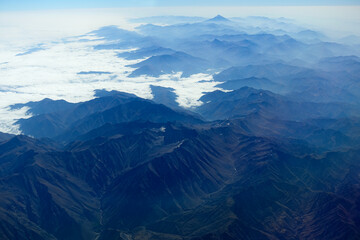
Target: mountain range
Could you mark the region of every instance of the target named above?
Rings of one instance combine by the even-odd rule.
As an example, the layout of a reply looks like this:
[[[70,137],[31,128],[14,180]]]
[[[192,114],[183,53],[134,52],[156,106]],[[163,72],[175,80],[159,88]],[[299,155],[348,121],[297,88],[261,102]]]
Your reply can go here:
[[[112,26],[104,27],[90,33],[104,39],[104,43],[94,46],[94,51],[121,49],[115,56],[135,62],[125,67],[131,68],[128,78],[146,83],[149,77],[159,80],[148,85],[153,98],[145,99],[131,93],[105,89],[96,89],[92,100],[76,103],[48,98],[9,106],[13,111],[24,109],[28,117],[18,119],[14,124],[22,134],[0,133],[0,239],[63,240],[80,239],[133,240],[139,239],[164,240],[208,240],[267,239],[271,240],[298,239],[360,239],[360,66],[359,49],[343,44],[331,42],[323,33],[298,27],[286,19],[252,18],[226,18],[219,15],[210,19],[169,16],[132,20],[146,23],[131,31]],[[207,86],[213,91],[203,91],[196,105],[186,108],[182,107],[177,86],[185,86],[184,78]],[[163,76],[181,72],[175,84],[164,85]],[[107,73],[98,70],[79,73],[80,75]],[[154,21],[165,23],[167,18],[176,23],[155,25]],[[260,22],[263,26],[259,29],[251,25]],[[196,80],[202,74],[213,77]]]

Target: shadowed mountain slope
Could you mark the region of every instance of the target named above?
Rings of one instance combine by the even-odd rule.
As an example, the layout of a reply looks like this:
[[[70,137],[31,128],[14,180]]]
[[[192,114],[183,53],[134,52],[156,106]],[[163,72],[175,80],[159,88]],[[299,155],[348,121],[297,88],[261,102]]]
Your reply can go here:
[[[311,157],[308,150],[295,151],[296,146],[291,144],[284,146],[265,138],[248,136],[241,125],[225,122],[202,125],[194,129],[169,124],[135,123],[128,125],[106,125],[83,140],[74,142],[62,150],[47,146],[45,142],[21,136],[0,144],[1,189],[3,197],[0,203],[0,209],[2,218],[0,230],[5,239],[23,238],[28,235],[30,239],[95,239],[97,235],[101,239],[111,236],[121,239],[128,237],[147,239],[255,239],[291,239],[314,238],[355,239],[359,234],[359,203],[353,201],[359,193],[359,177],[356,173],[360,168],[358,161],[359,151],[334,152]]]
[[[112,93],[106,93],[98,92],[102,97],[86,102],[74,105],[71,109],[52,113],[37,115],[28,119],[21,119],[16,122],[20,125],[20,129],[26,134],[37,137],[48,137],[52,138],[58,136],[58,139],[64,140],[68,140],[72,138],[85,133],[106,123],[112,123],[129,122],[139,120],[147,120],[155,122],[160,122],[175,121],[191,123],[198,123],[202,122],[198,118],[183,111],[177,112],[163,105],[154,103],[150,101],[136,97],[135,95],[125,94],[116,92]]]

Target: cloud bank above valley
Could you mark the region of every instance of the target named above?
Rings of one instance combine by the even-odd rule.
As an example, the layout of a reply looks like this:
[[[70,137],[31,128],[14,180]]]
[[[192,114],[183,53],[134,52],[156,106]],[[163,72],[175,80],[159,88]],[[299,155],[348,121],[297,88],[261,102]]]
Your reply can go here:
[[[355,14],[360,7],[275,7],[265,8],[261,7],[217,8],[208,7],[196,8],[176,7],[178,8],[145,8],[47,11],[27,12],[0,12],[0,50],[0,132],[20,133],[15,124],[17,119],[27,117],[25,108],[12,111],[9,106],[13,104],[40,100],[45,98],[62,99],[72,102],[86,101],[94,97],[94,90],[98,89],[115,90],[132,93],[143,98],[152,99],[153,95],[150,86],[154,85],[173,89],[177,97],[176,101],[183,107],[190,108],[202,104],[199,100],[204,93],[216,90],[219,83],[213,80],[214,70],[208,69],[187,75],[179,71],[167,72],[158,76],[144,75],[129,76],[137,67],[131,66],[142,62],[149,58],[127,59],[120,54],[140,49],[125,45],[121,48],[98,48],[114,43],[118,44],[117,40],[92,32],[104,26],[114,25],[119,28],[137,32],[147,30],[138,27],[155,19],[145,17],[170,15],[185,16],[197,16],[197,19],[185,18],[175,18],[173,24],[189,21],[194,22],[200,22],[221,13],[243,27],[242,31],[248,31],[252,34],[263,32],[269,32],[280,35],[285,33],[276,32],[281,27],[279,23],[285,23],[282,28],[289,32],[300,32],[308,29],[319,30],[326,36],[326,41],[346,41],[356,44],[356,40],[360,30],[354,26],[360,23],[359,16]],[[271,17],[276,20],[256,18],[245,18],[249,16],[262,16]],[[166,25],[166,19],[161,24],[161,18],[157,24]],[[143,20],[135,20],[142,16]]]

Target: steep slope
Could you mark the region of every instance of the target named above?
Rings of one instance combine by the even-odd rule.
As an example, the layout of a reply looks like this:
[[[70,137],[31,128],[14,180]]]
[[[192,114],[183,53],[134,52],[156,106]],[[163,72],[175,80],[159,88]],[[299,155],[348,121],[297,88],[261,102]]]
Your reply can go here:
[[[0,132],[0,142],[3,141],[10,139],[10,138],[14,136],[11,134],[4,133]]]
[[[48,137],[52,138],[57,137],[57,139],[67,141],[77,136],[85,133],[106,123],[112,123],[129,122],[139,120],[158,122],[177,121],[187,123],[198,123],[202,122],[199,118],[184,111],[178,112],[168,108],[163,105],[154,103],[144,99],[139,98],[134,95],[117,92],[104,92],[98,91],[97,93],[100,97],[83,103],[75,104],[68,110],[62,110],[44,114],[37,115],[27,119],[21,119],[17,121],[21,131],[25,134],[40,138],[43,137]]]
[[[152,100],[153,101],[160,104],[164,104],[164,105],[173,109],[182,109],[176,101],[177,96],[175,92],[173,91],[176,89],[171,88],[167,88],[159,86],[150,85],[150,86],[152,93],[153,97],[154,96]]]
[[[117,106],[101,112],[90,115],[77,121],[67,128],[69,129],[62,134],[57,139],[68,141],[77,136],[85,133],[101,126],[107,123],[115,124],[116,123],[138,121],[140,120],[158,123],[174,122],[191,123],[201,123],[201,120],[184,112],[177,112],[161,104],[156,104],[152,102],[144,100],[135,100]]]
[[[164,128],[144,130],[137,134],[131,133],[122,137],[112,136],[108,138],[91,140],[82,143],[78,142],[69,146],[66,151],[59,151],[45,145],[41,142],[27,137],[16,137],[0,145],[1,152],[5,154],[0,156],[2,169],[1,173],[2,193],[5,197],[1,200],[3,221],[2,235],[10,239],[15,237],[22,238],[31,233],[31,239],[93,239],[99,227],[107,221],[105,215],[114,211],[99,210],[98,199],[104,193],[103,202],[104,208],[115,207],[124,208],[122,204],[113,205],[114,197],[109,199],[104,196],[114,194],[118,197],[123,188],[117,189],[119,185],[115,183],[128,174],[129,170],[142,173],[142,164],[159,160],[182,146],[184,138],[192,139],[197,137],[196,131],[175,127],[168,124]],[[193,183],[207,191],[212,191],[218,187],[228,171],[214,175],[214,186],[201,183],[207,179],[206,173],[191,173],[200,176],[199,183]],[[186,152],[189,161],[196,165],[199,157],[210,158],[216,160],[216,151],[204,148],[204,153],[194,156]],[[121,185],[129,187],[127,191],[132,191],[130,185],[134,183],[124,181]],[[175,166],[170,166],[170,170],[179,174],[182,172]],[[189,195],[182,191],[177,194],[181,195],[170,196],[176,201],[182,194]],[[187,173],[183,173],[184,185],[189,180]],[[193,188],[192,198],[198,199],[200,197]],[[192,205],[190,199],[185,199],[183,204]],[[214,173],[214,167],[203,165]],[[197,143],[194,147],[199,149],[203,147]],[[163,207],[171,212],[173,207]],[[24,202],[13,199],[29,199]],[[182,161],[183,157],[179,156],[178,161]],[[130,208],[135,210],[136,203]],[[178,188],[183,189],[178,185],[171,188]],[[139,219],[135,221],[138,225]],[[17,232],[18,235],[11,235]],[[226,170],[226,166],[221,166]],[[107,206],[104,202],[109,202]],[[80,214],[84,214],[83,219]],[[22,231],[17,231],[18,227]],[[122,221],[119,217],[118,222]]]
[[[206,60],[192,56],[183,52],[174,52],[176,53],[154,56],[153,56],[139,63],[129,66],[136,68],[129,76],[134,77],[145,75],[156,77],[158,77],[163,74],[168,74],[176,72],[181,72],[184,77],[190,76],[190,75],[206,71],[210,66]]]
[[[284,120],[301,121],[312,118],[333,118],[359,116],[359,112],[356,105],[341,103],[327,103],[301,102],[295,101],[281,95],[275,94],[269,91],[252,89],[254,88],[242,87],[244,88],[229,92],[216,91],[206,94],[200,100],[204,103],[195,110],[208,120],[224,119],[244,117],[251,114],[258,113],[267,118]]]
[[[53,161],[49,161],[44,154],[56,150],[42,142],[23,136],[17,136],[0,145],[0,172],[1,192],[2,198],[0,202],[0,213],[1,219],[0,228],[2,239],[90,239],[95,237],[94,233],[90,229],[96,228],[98,224],[98,202],[93,191],[89,189],[85,182],[70,175],[60,167]]]
[[[108,124],[85,135],[62,150],[49,146],[46,142],[20,136],[0,144],[0,179],[2,199],[0,200],[1,234],[6,239],[22,238],[37,239],[258,239],[312,239],[316,238],[355,239],[360,235],[359,203],[357,199],[360,193],[358,172],[360,168],[358,160],[360,150],[352,150],[316,155],[311,148],[303,148],[289,142],[284,144],[273,139],[248,136],[243,123],[235,121],[220,121],[198,125],[195,129],[169,123],[132,122],[114,125]]]
[[[51,113],[55,112],[64,111],[74,108],[77,104],[66,102],[68,101],[62,100],[54,100],[47,98],[37,102],[29,102],[25,104],[20,104],[10,105],[11,109],[19,109],[24,107],[28,107],[30,109],[26,112],[29,114],[36,115]]]
[[[20,130],[25,134],[30,135],[36,137],[53,137],[60,134],[69,126],[76,121],[97,112],[103,111],[118,105],[122,103],[136,99],[136,95],[126,94],[117,94],[115,95],[107,96],[94,99],[87,102],[82,103],[74,105],[73,107],[67,110],[62,111],[62,109],[49,113],[37,115],[33,117],[26,119],[21,119],[16,122],[20,125]]]
[[[130,60],[142,59],[144,58],[161,55],[167,55],[175,53],[176,51],[169,48],[165,48],[157,46],[153,46],[149,47],[127,52],[120,53],[116,56]]]
[[[252,78],[238,79],[234,79],[226,81],[223,83],[217,85],[217,87],[219,87],[225,90],[235,90],[239,89],[243,87],[251,87],[251,88],[267,90],[272,91],[281,91],[282,87],[280,84],[277,84],[270,80],[265,78],[261,78],[251,77]]]
[[[347,124],[344,128],[339,126],[341,125],[323,124],[327,122],[335,122],[339,123],[343,120],[327,119],[312,119],[305,121],[291,121],[275,119],[269,119],[261,115],[255,113],[240,119],[230,120],[233,124],[240,125],[248,132],[252,135],[275,138],[284,142],[298,141],[297,144],[300,147],[306,148],[309,146],[317,148],[317,151],[324,151],[346,149],[350,147],[360,147],[359,128],[355,123],[359,122],[355,119],[351,120],[347,118]]]
[[[319,159],[305,158],[297,158],[278,150],[279,148],[257,138],[257,144],[253,144],[249,138],[239,143],[238,150],[234,152],[236,172],[232,182],[216,193],[212,194],[211,199],[198,207],[161,220],[146,227],[152,236],[156,239],[160,239],[167,234],[175,234],[174,238],[186,235],[185,239],[305,239],[323,238],[342,239],[356,239],[359,235],[358,202],[354,201],[360,190],[358,186],[359,177],[355,176],[352,169],[359,169],[358,158],[360,151],[351,151],[347,153],[331,153]],[[346,190],[348,195],[342,195]],[[144,234],[139,231],[138,235]]]

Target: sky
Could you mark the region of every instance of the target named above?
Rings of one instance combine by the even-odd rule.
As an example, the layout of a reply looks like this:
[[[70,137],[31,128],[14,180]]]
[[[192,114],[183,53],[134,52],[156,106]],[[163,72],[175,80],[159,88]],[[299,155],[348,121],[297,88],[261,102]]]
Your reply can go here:
[[[70,0],[5,0],[0,0],[0,11],[13,11],[34,10],[57,9],[91,8],[102,8],[125,7],[150,7],[173,6],[320,6],[353,5],[360,5],[360,0],[250,0],[204,0],[126,0]]]

